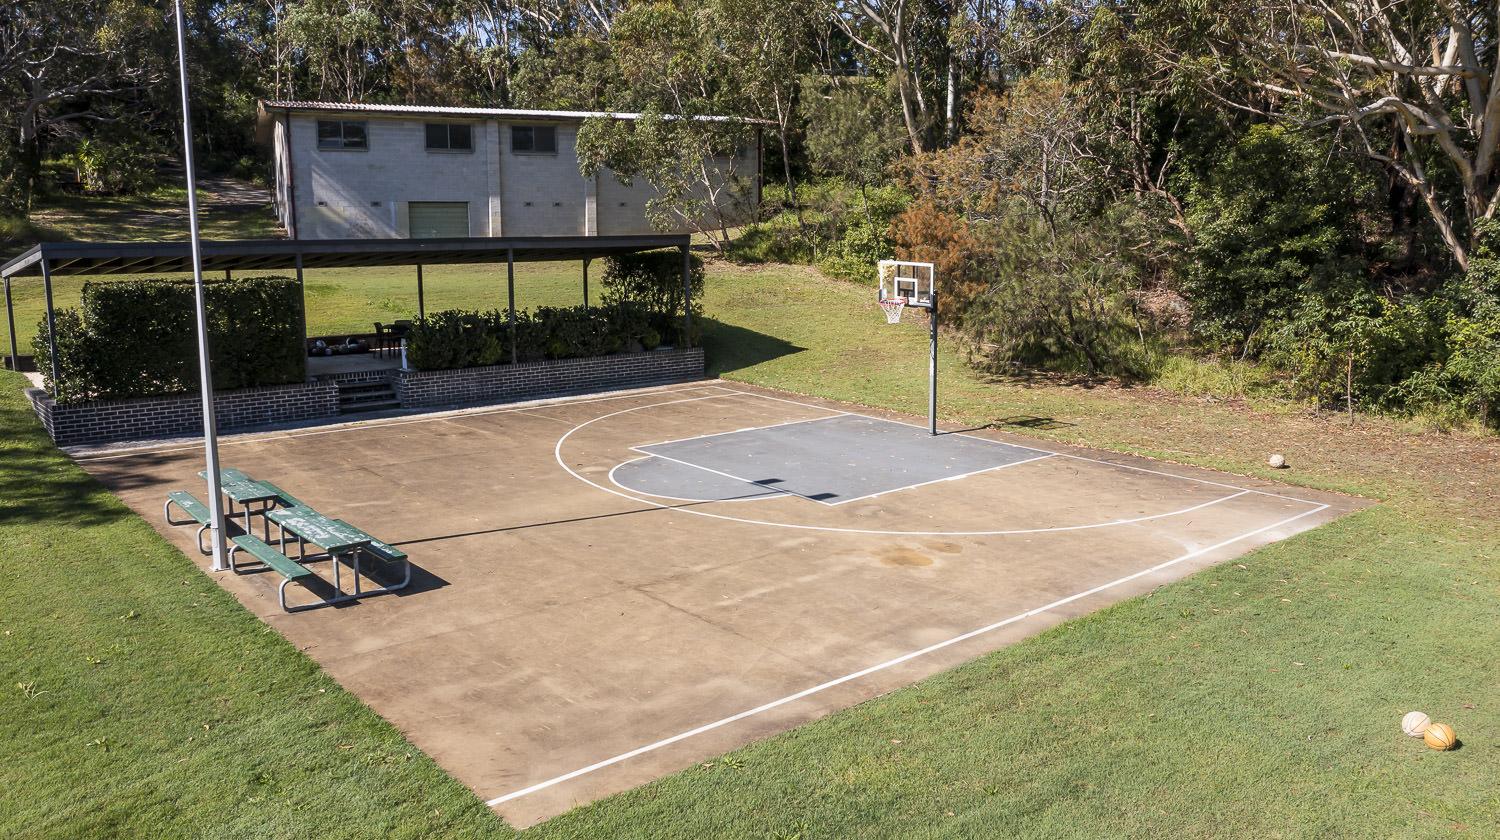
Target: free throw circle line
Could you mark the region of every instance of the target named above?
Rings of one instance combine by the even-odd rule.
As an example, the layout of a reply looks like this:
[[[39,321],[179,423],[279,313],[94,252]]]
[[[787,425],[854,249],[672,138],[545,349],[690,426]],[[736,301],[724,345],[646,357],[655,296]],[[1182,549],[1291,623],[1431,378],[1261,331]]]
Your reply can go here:
[[[781,522],[740,517],[666,504],[611,488],[582,475],[567,464],[562,455],[562,447],[572,435],[590,425],[619,415],[672,405],[714,399],[724,399],[729,395],[711,395],[652,403],[611,412],[580,423],[561,436],[554,448],[554,459],[563,469],[575,478],[604,492],[638,503],[666,510],[725,521],[798,530],[889,536],[1004,536],[1075,531],[1128,525],[1186,514],[1256,492],[1238,487],[1238,492],[1178,510],[1139,517],[1078,525],[1025,529],[974,530],[915,530],[869,529]],[[732,390],[731,394],[756,396]]]

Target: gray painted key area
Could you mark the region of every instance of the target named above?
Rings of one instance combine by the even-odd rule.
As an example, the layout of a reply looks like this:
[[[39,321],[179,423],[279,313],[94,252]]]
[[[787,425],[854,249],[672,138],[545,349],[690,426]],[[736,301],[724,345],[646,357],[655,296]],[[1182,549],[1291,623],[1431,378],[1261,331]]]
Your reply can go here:
[[[650,457],[620,465],[611,476],[619,486],[652,495],[691,500],[734,500],[787,493],[831,506],[918,485],[968,475],[1048,456],[1047,452],[963,435],[929,435],[925,429],[885,420],[853,415],[841,415],[815,420],[634,447]]]

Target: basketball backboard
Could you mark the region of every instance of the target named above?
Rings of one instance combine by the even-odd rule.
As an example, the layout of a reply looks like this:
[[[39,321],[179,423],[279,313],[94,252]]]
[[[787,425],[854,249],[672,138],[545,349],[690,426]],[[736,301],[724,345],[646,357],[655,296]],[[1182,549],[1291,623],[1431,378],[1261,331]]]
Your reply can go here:
[[[935,279],[935,269],[933,263],[895,260],[881,260],[878,264],[879,296],[882,301],[900,299],[908,306],[931,308]]]

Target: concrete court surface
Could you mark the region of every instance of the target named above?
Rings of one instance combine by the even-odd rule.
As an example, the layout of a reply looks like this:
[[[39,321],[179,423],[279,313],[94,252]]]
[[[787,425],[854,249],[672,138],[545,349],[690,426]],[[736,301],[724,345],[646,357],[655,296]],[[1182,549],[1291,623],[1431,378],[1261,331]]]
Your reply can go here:
[[[511,821],[522,827],[884,693],[1075,617],[1333,519],[1365,504],[1358,500],[1250,479],[982,431],[928,438],[915,419],[725,382],[707,382],[515,407],[498,407],[224,438],[222,462],[278,484],[329,516],[345,519],[407,550],[418,571],[410,590],[289,616],[278,609],[272,575],[216,573],[215,579]],[[82,464],[202,565],[189,529],[165,527],[160,510],[168,489],[201,490],[201,448],[182,443],[76,455]]]

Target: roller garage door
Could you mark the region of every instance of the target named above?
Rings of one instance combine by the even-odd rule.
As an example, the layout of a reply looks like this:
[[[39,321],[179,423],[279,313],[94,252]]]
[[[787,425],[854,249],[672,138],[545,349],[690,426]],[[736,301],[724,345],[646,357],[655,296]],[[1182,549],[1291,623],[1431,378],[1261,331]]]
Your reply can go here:
[[[409,229],[411,238],[424,238],[465,237],[469,236],[468,202],[409,202]]]

